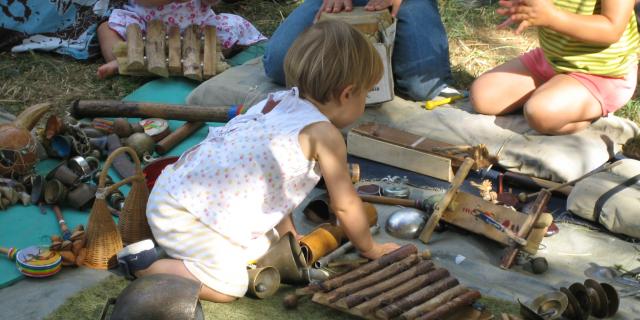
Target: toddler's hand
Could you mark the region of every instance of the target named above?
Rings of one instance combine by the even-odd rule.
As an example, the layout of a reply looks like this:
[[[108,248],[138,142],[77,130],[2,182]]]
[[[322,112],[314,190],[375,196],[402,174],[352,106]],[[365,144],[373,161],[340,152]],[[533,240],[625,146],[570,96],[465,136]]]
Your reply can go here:
[[[398,244],[389,242],[389,243],[380,244],[374,241],[373,246],[371,249],[365,252],[361,252],[361,255],[369,259],[374,260],[379,258],[383,255],[399,248],[400,247]]]

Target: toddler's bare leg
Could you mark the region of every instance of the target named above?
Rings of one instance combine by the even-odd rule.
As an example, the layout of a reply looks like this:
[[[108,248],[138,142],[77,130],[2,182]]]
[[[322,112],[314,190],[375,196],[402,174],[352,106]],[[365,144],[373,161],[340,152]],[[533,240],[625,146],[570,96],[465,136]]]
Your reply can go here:
[[[512,112],[522,107],[537,86],[531,74],[525,66],[516,58],[505,63],[483,74],[475,80],[470,89],[470,97],[472,105],[475,111],[482,114],[493,115],[504,115]]]
[[[282,236],[288,232],[291,232],[294,237],[299,240],[302,236],[298,234],[292,219],[292,214],[290,213],[282,219],[279,223],[275,228],[279,235]]]
[[[116,32],[109,28],[108,23],[104,22],[98,27],[97,32],[102,54],[104,59],[105,59],[106,63],[100,66],[97,71],[97,76],[102,79],[103,79],[116,74],[118,71],[118,66],[116,58],[112,51],[114,46],[117,41],[122,41],[123,39]]]
[[[598,100],[592,95],[590,91],[577,80],[567,75],[561,74],[555,76],[537,89],[526,103],[524,107],[524,113],[527,120],[532,128],[539,132],[552,135],[569,134],[584,129],[593,121],[602,116],[602,108]]]
[[[198,281],[198,279],[190,273],[181,260],[171,259],[161,259],[156,261],[150,266],[147,269],[138,271],[135,275],[139,277],[155,274],[171,274]],[[233,301],[238,298],[231,296],[219,292],[204,285],[203,285],[200,292],[200,299],[215,302],[224,303]]]

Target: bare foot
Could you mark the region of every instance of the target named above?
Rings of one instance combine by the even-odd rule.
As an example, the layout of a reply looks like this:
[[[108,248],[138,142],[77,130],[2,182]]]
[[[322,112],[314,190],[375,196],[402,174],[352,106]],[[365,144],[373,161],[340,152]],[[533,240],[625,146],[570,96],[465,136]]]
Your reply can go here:
[[[103,65],[102,65],[98,68],[97,73],[98,78],[103,79],[105,79],[114,75],[118,73],[118,64],[117,60],[113,60]]]

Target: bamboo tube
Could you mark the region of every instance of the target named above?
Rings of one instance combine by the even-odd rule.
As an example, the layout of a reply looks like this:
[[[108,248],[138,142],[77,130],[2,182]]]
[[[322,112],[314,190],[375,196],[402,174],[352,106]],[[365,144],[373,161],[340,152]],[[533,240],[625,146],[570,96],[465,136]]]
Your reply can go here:
[[[328,293],[327,298],[330,303],[334,303],[339,299],[377,283],[394,275],[404,271],[410,268],[420,261],[420,259],[417,255],[413,254],[404,259],[387,266],[365,277],[350,283],[344,285]]]
[[[140,71],[144,70],[144,45],[142,37],[142,32],[140,27],[137,23],[133,23],[128,25],[126,29],[127,43],[127,60],[128,58],[126,69],[130,71]]]
[[[460,308],[472,304],[476,300],[480,298],[481,296],[479,292],[474,290],[471,290],[460,295],[444,304],[439,306],[434,310],[422,316],[418,317],[419,320],[434,320],[442,318],[451,313],[454,312]]]
[[[449,277],[449,272],[443,268],[438,268],[427,273],[414,278],[413,280],[405,282],[398,286],[367,301],[356,306],[353,310],[363,314],[367,314],[380,307],[381,306],[388,305],[400,299],[417,290],[442,279]],[[398,309],[397,315],[399,315],[402,311]]]
[[[441,293],[433,298],[419,305],[412,308],[408,311],[404,313],[400,316],[400,319],[407,320],[412,320],[423,314],[430,312],[434,310],[439,306],[468,291],[468,289],[462,285],[458,285]]]
[[[343,255],[354,248],[352,243],[349,241],[344,244],[336,249],[332,252],[319,259],[312,265],[316,268],[321,268],[327,266],[330,262],[334,260],[338,257]],[[369,229],[372,235],[376,235],[379,231],[379,226],[375,225]]]
[[[146,43],[145,46],[147,57],[147,67],[149,72],[164,77],[168,77],[169,73],[167,67],[165,49],[165,34],[164,23],[160,20],[152,20],[147,23]]]
[[[180,31],[179,27],[176,25],[172,25],[169,27],[167,44],[168,46],[168,72],[172,75],[182,75],[182,68],[181,57],[182,51]]]
[[[345,308],[351,308],[364,302],[376,296],[385,291],[389,290],[407,282],[420,275],[424,274],[433,269],[434,265],[432,261],[427,261],[423,260],[409,269],[398,274],[392,275],[392,277],[385,280],[374,285],[353,293],[341,300],[337,302],[337,306]]]
[[[320,257],[324,256],[328,253],[333,251],[338,248],[344,237],[344,233],[340,227],[326,223],[316,228],[310,233],[306,235],[299,241],[300,243],[301,249],[308,266],[312,266]]]
[[[338,277],[325,281],[320,285],[324,291],[329,291],[339,287],[346,283],[351,282],[364,277],[413,254],[417,254],[417,247],[412,244],[407,244],[387,254],[376,260],[370,262],[363,266]]]
[[[217,51],[217,36],[216,27],[212,26],[206,26],[204,29],[204,42],[203,65],[203,77],[206,79],[210,78],[216,75],[218,58]]]
[[[177,105],[157,103],[129,102],[117,100],[76,100],[72,107],[72,115],[77,118],[106,117],[149,118],[159,118],[171,120],[182,120],[196,122],[206,121],[219,122],[225,122],[243,112],[243,105],[231,106],[183,105]]]
[[[458,285],[459,284],[458,280],[450,276],[441,279],[430,285],[412,293],[409,295],[377,311],[376,316],[381,319],[389,319],[394,318],[413,307],[422,303]]]
[[[202,72],[200,64],[200,40],[197,31],[197,26],[191,25],[184,30],[183,39],[182,57],[183,59],[183,75],[188,78],[199,81],[202,80]]]

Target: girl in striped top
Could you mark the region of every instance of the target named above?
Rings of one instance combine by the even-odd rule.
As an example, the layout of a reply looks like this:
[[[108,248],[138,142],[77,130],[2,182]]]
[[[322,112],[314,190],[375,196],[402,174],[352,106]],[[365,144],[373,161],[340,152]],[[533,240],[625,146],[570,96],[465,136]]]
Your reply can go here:
[[[498,27],[517,24],[516,35],[529,27],[538,27],[539,47],[487,72],[476,79],[471,88],[471,102],[476,112],[491,115],[505,115],[523,107],[525,117],[532,128],[544,134],[569,134],[585,128],[593,121],[624,106],[632,97],[637,82],[637,52],[639,48],[639,36],[634,7],[634,0],[501,0],[498,13],[509,18]]]

